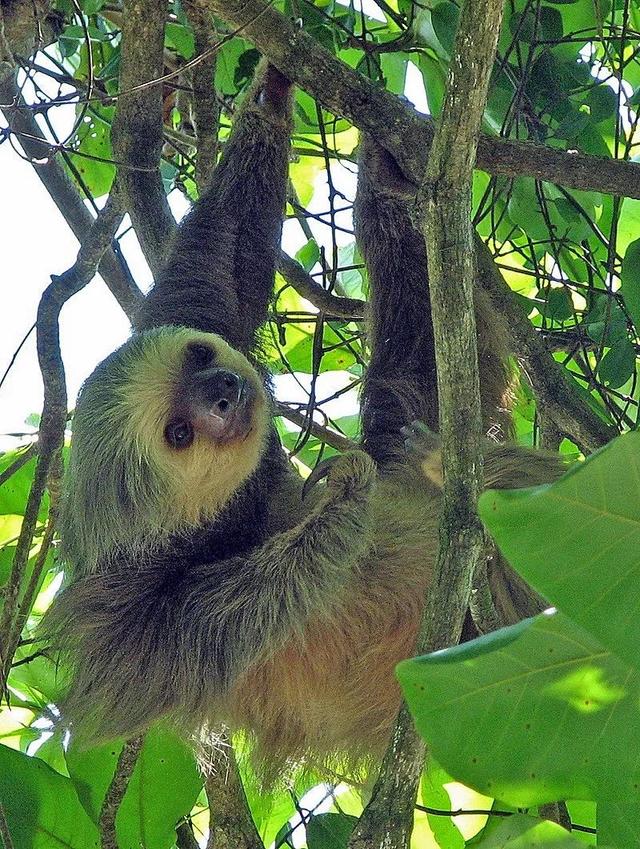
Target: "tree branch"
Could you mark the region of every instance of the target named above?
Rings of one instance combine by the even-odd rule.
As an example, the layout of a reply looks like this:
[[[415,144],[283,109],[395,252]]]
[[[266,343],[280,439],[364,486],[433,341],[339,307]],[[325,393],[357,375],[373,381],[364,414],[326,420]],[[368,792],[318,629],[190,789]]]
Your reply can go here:
[[[112,127],[112,143],[115,156],[119,162],[118,179],[124,191],[125,203],[145,257],[155,277],[162,269],[175,229],[175,223],[169,207],[159,169],[163,139],[162,84],[148,84],[162,77],[164,68],[164,36],[166,4],[163,0],[126,0],[122,20],[122,54],[119,84],[120,94]]]
[[[37,463],[12,564],[10,577],[4,589],[4,603],[0,620],[0,653],[2,665],[0,672],[0,684],[5,692],[12,659],[20,638],[21,623],[25,621],[24,613],[30,589],[20,598],[40,508],[47,484],[51,495],[50,517],[55,518],[61,475],[61,453],[67,416],[67,399],[64,367],[60,353],[59,316],[65,302],[88,284],[95,274],[100,259],[113,238],[123,215],[120,198],[113,192],[80,248],[75,264],[62,275],[54,277],[42,296],[38,307],[37,320],[37,352],[44,385],[44,401],[39,433]]]
[[[300,296],[309,301],[319,310],[329,317],[337,317],[357,320],[364,318],[365,302],[359,299],[337,296],[323,288],[298,262],[283,251],[281,251],[278,263],[278,271]]]
[[[224,734],[220,739],[219,745],[223,747],[216,751],[214,761],[210,766],[211,771],[204,782],[209,805],[210,831],[206,849],[265,849],[255,825],[246,798],[233,749],[227,738]]]
[[[355,442],[332,428],[321,425],[310,419],[300,411],[291,407],[284,403],[276,402],[276,413],[286,419],[306,432],[307,431],[323,442],[341,452],[352,450],[358,447]]]
[[[477,501],[483,482],[482,424],[473,290],[476,276],[473,227],[471,220],[471,191],[475,154],[502,17],[503,0],[465,0],[454,45],[441,121],[435,134],[426,173],[416,201],[416,220],[424,232],[428,261],[429,286],[435,344],[444,481],[439,553],[427,598],[417,648],[419,655],[459,643],[475,575],[485,557],[484,529],[477,515]],[[413,823],[413,810],[426,747],[403,706],[370,801],[352,835],[349,849],[402,849],[409,844]]]
[[[0,75],[0,99],[2,111],[11,130],[15,135],[38,176],[80,244],[87,238],[95,220],[85,205],[78,190],[58,160],[52,157],[52,145],[46,139],[18,88],[14,74]],[[142,300],[142,294],[135,283],[123,258],[109,246],[99,264],[98,271],[127,316],[132,320]]]
[[[119,849],[116,827],[116,818],[119,807],[123,799],[143,745],[144,738],[140,736],[131,739],[126,742],[121,750],[113,777],[104,799],[100,813],[99,824],[101,839],[101,849]]]
[[[220,106],[214,85],[217,57],[215,52],[210,52],[212,45],[218,41],[213,24],[209,22],[210,16],[205,16],[201,9],[186,5],[187,14],[194,31],[196,56],[207,56],[192,69],[193,111],[194,128],[197,140],[197,154],[195,180],[201,196],[216,164],[218,151],[218,135],[220,112]]]
[[[394,95],[377,86],[328,52],[311,36],[271,6],[269,0],[196,0],[200,6],[210,10],[242,33],[284,74],[315,98],[329,111],[347,118],[362,131],[369,133],[394,156],[406,176],[419,186],[436,128],[432,119],[421,116]],[[597,191],[640,199],[640,164],[579,153],[560,151],[537,144],[481,135],[478,144],[476,166],[492,174],[532,176],[572,188]]]
[[[573,380],[561,364],[555,361],[547,349],[544,341],[533,327],[495,264],[489,250],[480,237],[476,235],[474,242],[479,274],[478,281],[490,297],[495,308],[505,319],[514,343],[514,349],[530,381],[538,402],[559,430],[570,437],[586,453],[591,453],[601,447],[617,435],[616,431],[587,406],[576,390]]]

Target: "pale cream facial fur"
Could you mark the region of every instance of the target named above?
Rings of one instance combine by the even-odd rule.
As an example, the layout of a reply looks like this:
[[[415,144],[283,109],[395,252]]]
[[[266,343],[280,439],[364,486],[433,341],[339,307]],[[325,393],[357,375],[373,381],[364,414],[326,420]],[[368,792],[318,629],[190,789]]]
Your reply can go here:
[[[128,411],[129,438],[135,442],[140,454],[153,464],[170,489],[164,502],[170,506],[172,525],[180,527],[195,526],[219,512],[256,468],[264,449],[269,417],[267,397],[257,372],[243,355],[231,347],[218,335],[180,328],[170,334],[157,336],[132,365],[128,381],[122,386],[122,403]],[[193,444],[179,452],[169,446],[164,437],[164,429],[171,415],[173,399],[181,376],[187,344],[205,344],[214,349],[216,365],[231,370],[248,381],[253,389],[255,398],[251,412],[251,430],[244,438],[218,445],[201,433],[196,433]]]

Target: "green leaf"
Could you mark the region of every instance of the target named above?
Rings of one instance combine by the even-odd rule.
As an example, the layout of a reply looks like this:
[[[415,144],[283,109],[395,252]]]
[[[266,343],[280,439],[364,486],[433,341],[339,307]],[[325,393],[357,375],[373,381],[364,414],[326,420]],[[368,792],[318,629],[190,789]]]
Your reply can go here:
[[[588,113],[577,109],[567,104],[566,104],[563,110],[563,116],[555,130],[555,135],[559,138],[571,140],[581,133],[585,129],[589,123],[590,117]]]
[[[640,665],[637,647],[640,642],[640,618],[635,614],[640,607],[640,500],[637,495],[640,476],[640,433],[635,432],[618,438],[582,463],[577,464],[556,484],[530,489],[483,493],[479,506],[480,515],[509,561],[539,592],[632,666]]]
[[[37,757],[30,757],[0,744],[0,801],[6,818],[14,849],[98,849],[99,837],[97,829],[84,811],[71,781],[53,770]]]
[[[562,39],[563,35],[563,17],[559,10],[546,6],[541,6],[539,14],[539,24],[538,39],[541,40],[553,41]]]
[[[105,4],[105,0],[83,0],[82,7],[84,14],[88,16],[96,14]]]
[[[604,385],[612,389],[617,389],[623,386],[635,374],[636,360],[636,349],[626,337],[615,342],[613,346],[605,353],[597,368],[597,375]]]
[[[423,806],[440,810],[451,810],[451,801],[449,795],[443,785],[453,780],[431,756],[427,762],[427,766],[423,774],[420,786],[420,796]],[[448,849],[463,849],[465,842],[461,833],[455,824],[452,818],[427,813],[428,822],[438,846]]]
[[[179,820],[190,812],[202,787],[202,780],[191,749],[171,731],[155,726],[146,735],[143,747],[117,815],[116,824],[120,847],[136,847],[140,849],[169,849],[175,844],[175,827]],[[70,776],[77,788],[79,797],[94,822],[98,822],[101,806],[112,778],[122,746],[122,741],[79,751],[72,742],[67,751],[67,763]]]
[[[637,331],[640,332],[640,237],[629,244],[624,255],[621,272],[621,292],[630,315]]]
[[[446,74],[442,64],[426,53],[420,52],[417,56],[413,54],[412,61],[416,62],[421,73],[426,93],[429,110],[430,114],[437,117],[441,111],[445,93],[446,78]]]
[[[99,197],[109,193],[115,174],[115,168],[111,163],[113,156],[110,137],[110,126],[105,120],[101,120],[92,114],[91,120],[81,124],[76,137],[76,149],[79,155],[73,154],[71,158],[75,168],[93,197]]]
[[[176,23],[168,22],[165,27],[165,46],[174,50],[185,59],[189,59],[194,55],[195,49],[195,42],[193,33],[190,27]]]
[[[515,815],[501,823],[491,835],[477,844],[477,849],[584,849],[584,843],[555,822],[543,821],[526,815]]]
[[[359,818],[339,813],[326,813],[312,817],[306,828],[308,849],[345,849],[352,831]]]
[[[567,8],[562,10],[565,36],[578,32],[583,34],[590,29],[595,32],[598,28],[598,21],[596,15],[596,9],[598,6],[605,20],[611,9],[611,4],[610,0],[598,0],[598,4],[591,0],[576,0],[574,2],[567,4]],[[559,5],[558,0],[548,0],[555,5]]]
[[[32,458],[9,478],[0,488],[0,515],[23,515],[26,505],[35,469],[36,459]],[[7,452],[0,456],[0,473],[4,472],[24,454],[25,449],[21,449]]]
[[[574,311],[572,300],[569,291],[563,286],[549,289],[546,295],[544,306],[542,310],[546,316],[561,322],[573,317]]]
[[[239,88],[235,81],[235,71],[239,61],[240,56],[251,46],[240,37],[236,37],[225,43],[217,52],[216,57],[215,85],[217,90],[221,96],[229,96],[236,95]]]
[[[408,58],[407,54],[392,52],[394,53],[383,53],[380,57],[380,64],[386,87],[390,91],[403,97],[405,89]]]
[[[587,94],[585,103],[589,106],[591,118],[596,123],[600,122],[610,117],[616,113],[618,109],[618,98],[616,92],[609,86],[605,84],[592,87]]]
[[[533,240],[545,240],[549,238],[548,228],[540,211],[540,207],[534,178],[522,177],[514,179],[512,191],[508,203],[508,214],[512,222],[517,225]]]
[[[404,661],[397,668],[397,675],[418,728],[437,760],[456,778],[486,794],[516,807],[528,807],[561,799],[595,799],[598,803],[599,841],[621,847],[634,845],[640,824],[640,765],[635,747],[628,744],[640,734],[640,675],[608,652],[592,636],[561,614],[544,614],[463,645],[420,658]],[[544,532],[553,540],[553,528]],[[615,792],[617,804],[610,798]]]
[[[436,35],[440,43],[449,56],[452,50],[458,23],[460,12],[458,6],[451,2],[444,2],[438,3],[432,11],[431,16],[431,22]]]
[[[569,198],[561,197],[549,201],[549,213],[552,221],[560,235],[573,241],[579,242],[593,233],[590,224],[595,218],[595,207],[585,210],[585,215]],[[555,210],[560,215],[553,215]]]
[[[337,276],[337,280],[342,293],[347,296],[357,298],[364,298],[363,282],[362,271],[362,267],[351,267],[343,271],[338,272]],[[340,267],[347,266],[362,266],[363,262],[356,243],[355,241],[338,248],[338,263]]]
[[[344,371],[354,365],[356,359],[352,352],[343,344],[331,326],[327,323],[324,328],[323,343],[325,347],[331,348],[323,354],[320,367],[320,372],[333,371]],[[310,373],[312,367],[314,334],[306,333],[286,354],[290,367],[295,371]]]
[[[310,239],[303,247],[299,249],[295,255],[295,257],[301,264],[308,273],[320,258],[320,251],[317,243],[315,239]]]
[[[627,323],[625,315],[617,302],[609,296],[603,294],[596,296],[592,308],[584,319],[583,325],[590,338],[599,343],[611,345],[616,341],[627,337]]]

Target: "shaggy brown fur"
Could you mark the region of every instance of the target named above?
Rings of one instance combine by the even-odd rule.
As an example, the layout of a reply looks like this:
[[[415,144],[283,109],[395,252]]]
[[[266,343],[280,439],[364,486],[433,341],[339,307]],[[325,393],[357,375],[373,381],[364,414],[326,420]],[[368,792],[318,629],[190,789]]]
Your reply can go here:
[[[161,716],[173,715],[191,728],[222,720],[255,734],[262,757],[272,763],[311,752],[321,757],[347,750],[353,757],[381,751],[400,702],[393,666],[412,652],[424,595],[432,573],[437,546],[440,494],[432,448],[426,449],[425,472],[399,452],[398,428],[420,412],[433,419],[433,356],[424,286],[424,258],[394,207],[385,227],[381,210],[361,182],[359,231],[380,238],[378,261],[369,254],[372,282],[373,358],[364,395],[365,445],[381,462],[377,471],[364,451],[344,454],[329,471],[328,482],[302,501],[300,478],[286,461],[272,427],[269,390],[250,357],[271,290],[284,201],[291,101],[288,83],[274,69],[263,69],[239,114],[212,183],[182,227],[168,268],[147,298],[134,337],[99,366],[83,388],[77,407],[62,531],[70,581],[53,607],[48,627],[70,659],[72,678],[62,716],[94,739],[136,733]],[[486,484],[507,487],[553,480],[562,469],[557,458],[487,442]],[[501,400],[508,378],[497,351],[481,361],[495,401]],[[405,251],[413,251],[414,268],[408,272]],[[407,388],[385,395],[390,384]]]
[[[362,141],[354,216],[356,235],[366,263],[370,287],[370,324],[371,356],[363,394],[363,446],[377,461],[384,462],[396,453],[401,428],[414,420],[425,421],[432,430],[438,430],[438,401],[434,342],[424,237],[414,229],[410,216],[410,198],[416,194],[389,153],[366,136]],[[485,293],[477,288],[475,301],[482,409],[485,428],[496,438],[510,436],[512,428],[510,409],[513,378],[508,364],[509,344],[503,320],[493,311]]]
[[[166,268],[145,300],[136,324],[138,331],[164,325],[181,325],[218,333],[231,345],[244,353],[249,353],[254,349],[256,331],[263,324],[272,290],[276,257],[279,251],[287,182],[292,101],[291,84],[271,65],[263,65],[245,98],[222,157],[205,192],[180,228]]]

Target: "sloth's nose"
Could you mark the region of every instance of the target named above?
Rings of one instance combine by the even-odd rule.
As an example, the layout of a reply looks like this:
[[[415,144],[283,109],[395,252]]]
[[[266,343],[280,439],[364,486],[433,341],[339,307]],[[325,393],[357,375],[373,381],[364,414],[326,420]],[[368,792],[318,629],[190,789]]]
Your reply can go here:
[[[234,408],[239,400],[244,382],[240,376],[230,370],[219,368],[215,368],[200,372],[197,379],[198,393],[205,405],[210,408],[212,412],[223,417],[233,411]]]

